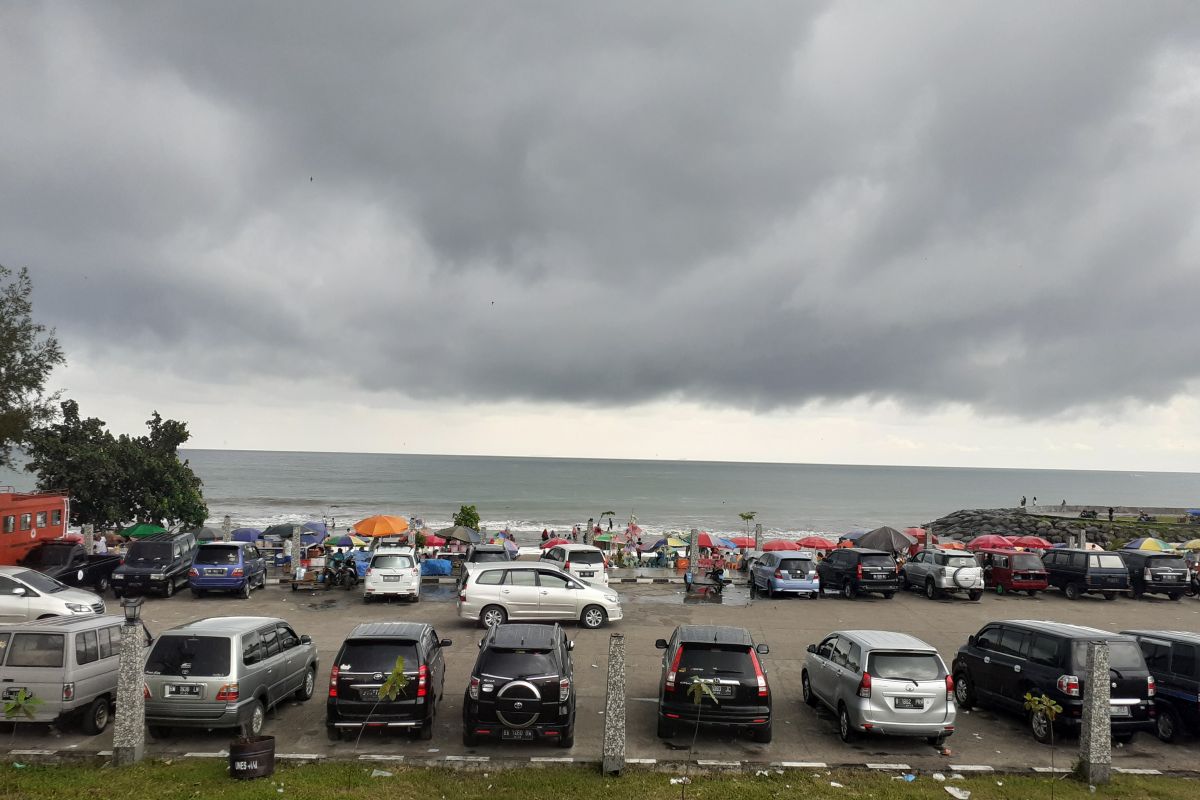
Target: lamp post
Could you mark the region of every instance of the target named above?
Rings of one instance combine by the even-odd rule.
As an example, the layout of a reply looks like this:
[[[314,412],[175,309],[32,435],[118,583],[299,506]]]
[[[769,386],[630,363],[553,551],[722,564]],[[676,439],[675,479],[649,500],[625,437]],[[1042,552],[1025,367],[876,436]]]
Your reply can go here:
[[[126,597],[121,602],[125,622],[121,630],[121,647],[119,659],[115,723],[113,745],[113,762],[116,767],[138,763],[144,757],[145,731],[144,679],[143,674],[143,650],[145,642],[144,629],[141,622],[142,597]]]

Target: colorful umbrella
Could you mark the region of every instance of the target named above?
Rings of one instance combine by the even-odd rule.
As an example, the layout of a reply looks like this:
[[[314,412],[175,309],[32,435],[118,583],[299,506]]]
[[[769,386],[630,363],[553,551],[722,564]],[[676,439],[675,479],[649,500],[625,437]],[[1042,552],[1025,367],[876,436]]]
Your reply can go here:
[[[519,552],[519,548],[517,544],[510,539],[503,537],[496,537],[491,540],[490,544],[497,544],[502,545],[514,556]]]
[[[569,544],[569,540],[561,538],[551,538],[539,546],[543,549],[545,549],[563,544]]]
[[[1000,548],[1007,549],[1012,547],[1012,540],[1007,537],[992,534],[975,537],[966,545],[967,549],[972,551],[984,548]]]
[[[166,529],[158,525],[147,523],[138,523],[119,532],[124,536],[132,538],[141,538],[160,533],[165,533]]]
[[[722,540],[721,537],[715,537],[704,531],[698,533],[698,546],[703,548],[736,549],[736,546],[727,540]]]
[[[324,541],[324,545],[328,547],[330,546],[339,547],[350,547],[365,546],[367,543],[365,539],[350,535],[339,535],[330,537]]]
[[[835,543],[823,537],[817,536],[807,536],[797,540],[796,544],[803,549],[826,550],[831,550],[837,548]]]
[[[302,524],[302,528],[321,537],[325,537],[329,535],[328,527],[325,522],[309,521]]]
[[[966,550],[966,546],[958,541],[948,540],[938,544],[938,547],[942,549],[953,550]]]
[[[252,543],[260,539],[264,535],[262,530],[254,528],[239,528],[232,531],[231,536],[232,541],[248,542]]]
[[[1157,551],[1167,551],[1175,549],[1171,544],[1163,540],[1151,537],[1142,537],[1131,541],[1124,545],[1122,549]]]
[[[763,548],[764,552],[771,551],[792,551],[804,549],[798,543],[793,541],[780,539],[773,539],[764,544]]]
[[[1029,535],[1014,537],[1011,541],[1014,546],[1035,549],[1048,549],[1052,548],[1052,543],[1041,537]]]
[[[425,546],[432,547],[440,547],[446,545],[447,540],[435,534],[429,534],[425,536]]]
[[[409,524],[405,519],[388,515],[377,515],[358,521],[352,527],[359,535],[373,538],[403,533],[408,530]]]
[[[756,542],[753,537],[745,536],[737,536],[733,537],[728,537],[728,540],[734,544],[737,548],[751,548],[755,546]]]
[[[1177,546],[1179,549],[1190,550],[1200,550],[1200,539],[1194,539]]]
[[[661,538],[649,546],[648,550],[656,550],[664,546],[672,548],[679,548],[687,546],[687,542],[677,537],[667,537],[665,538]]]
[[[614,541],[616,535],[612,533],[606,533],[604,534],[598,535],[592,540],[595,542],[601,542],[608,543]]]

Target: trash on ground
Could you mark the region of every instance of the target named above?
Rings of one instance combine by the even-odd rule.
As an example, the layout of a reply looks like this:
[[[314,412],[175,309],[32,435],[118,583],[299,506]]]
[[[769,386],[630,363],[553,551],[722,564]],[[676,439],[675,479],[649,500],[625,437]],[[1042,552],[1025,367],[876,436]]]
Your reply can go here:
[[[371,773],[370,772],[370,777],[374,778],[381,777],[392,777],[393,773],[389,771],[378,769],[373,769]]]
[[[971,791],[952,786],[947,786],[943,789],[957,800],[967,800],[971,795]]]
[[[947,779],[944,774],[937,772],[932,773],[930,777],[934,780],[939,782],[943,782]]]
[[[687,776],[682,776],[684,777],[672,778],[670,780],[670,785],[689,785],[691,782]]]
[[[841,784],[835,781],[831,781],[830,786],[834,788],[843,788],[845,787]]]

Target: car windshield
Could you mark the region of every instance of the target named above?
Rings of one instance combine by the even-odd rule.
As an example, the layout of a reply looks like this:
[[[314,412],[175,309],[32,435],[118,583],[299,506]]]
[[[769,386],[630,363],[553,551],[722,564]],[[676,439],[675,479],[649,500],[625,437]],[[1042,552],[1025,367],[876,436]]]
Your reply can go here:
[[[346,642],[337,664],[340,670],[358,673],[367,672],[388,674],[395,668],[398,659],[403,659],[404,669],[410,671],[417,669],[419,665],[416,643],[410,640],[374,639],[357,639]]]
[[[556,673],[556,667],[551,652],[546,650],[511,649],[491,649],[486,654],[480,668],[480,674],[496,677],[513,678],[527,678]]]
[[[13,575],[15,579],[23,582],[37,591],[43,593],[51,594],[63,591],[69,587],[55,579],[41,573],[33,571],[24,571]]]
[[[803,559],[789,558],[781,561],[778,567],[779,570],[795,573],[806,573],[812,568],[813,562],[808,559]]]
[[[567,561],[574,563],[593,564],[599,564],[603,563],[603,555],[598,551],[590,551],[576,551],[567,553]]]
[[[395,554],[389,555],[379,555],[375,556],[371,563],[371,567],[378,569],[408,569],[413,567],[413,562],[411,557],[407,555]]]
[[[687,673],[700,674],[753,674],[753,669],[749,657],[749,649],[744,646],[725,646],[694,643],[685,643],[683,647],[683,652],[679,662],[678,672],[681,676]]]
[[[1143,655],[1139,647],[1135,642],[1119,640],[1109,640],[1109,667],[1119,671],[1134,670],[1145,670],[1146,666]],[[1072,643],[1073,659],[1076,669],[1085,670],[1087,662],[1087,641],[1076,641]]]
[[[194,677],[223,677],[230,673],[230,640],[225,637],[176,635],[160,637],[155,644],[145,666],[146,674]]]
[[[872,675],[883,679],[906,680],[934,680],[944,675],[941,663],[937,656],[931,653],[902,653],[874,652],[870,656],[866,670]]]
[[[170,544],[165,542],[135,542],[130,546],[124,561],[129,564],[147,564],[170,561],[172,549]]]
[[[1011,563],[1012,569],[1019,570],[1043,570],[1044,566],[1041,560],[1038,556],[1031,554],[1017,554],[1012,557]]]
[[[1147,567],[1152,568],[1162,568],[1185,569],[1187,568],[1186,560],[1181,556],[1171,556],[1167,557],[1156,557],[1147,560]]]
[[[1090,554],[1090,567],[1110,569],[1125,569],[1124,563],[1120,556],[1116,554]]]
[[[239,563],[239,548],[235,546],[216,545],[216,546],[207,545],[199,548],[194,559],[195,564],[210,565],[235,565]]]
[[[890,556],[883,554],[871,554],[861,556],[861,562],[863,566],[881,568],[894,569],[895,565],[894,559]]]
[[[39,546],[29,552],[22,564],[34,567],[45,566],[58,566],[68,562],[73,551],[72,547],[44,546]]]
[[[970,555],[945,556],[945,565],[950,568],[973,568],[978,566],[978,562]]]

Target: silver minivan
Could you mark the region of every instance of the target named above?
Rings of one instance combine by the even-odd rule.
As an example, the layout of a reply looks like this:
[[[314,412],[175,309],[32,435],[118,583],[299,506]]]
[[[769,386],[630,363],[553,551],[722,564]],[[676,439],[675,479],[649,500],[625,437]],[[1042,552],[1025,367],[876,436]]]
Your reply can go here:
[[[267,710],[290,697],[306,702],[314,693],[318,660],[317,648],[308,635],[298,635],[286,621],[276,617],[210,617],[165,630],[147,656],[144,669],[146,690],[145,715],[151,734],[157,738],[168,736],[172,727],[206,728],[238,728],[247,736],[261,733]]]
[[[93,615],[60,617],[17,624],[0,624],[0,685],[4,702],[12,701],[22,692],[38,700],[31,708],[32,720],[18,713],[16,720],[62,725],[68,722],[77,722],[85,734],[94,735],[103,731],[109,723],[116,694],[123,617]]]
[[[831,633],[819,644],[810,645],[801,678],[802,699],[810,706],[824,705],[837,715],[839,733],[843,741],[851,742],[861,733],[925,737],[931,745],[939,746],[954,732],[956,712],[953,680],[944,662],[934,647],[908,634],[873,630],[851,630]]]

